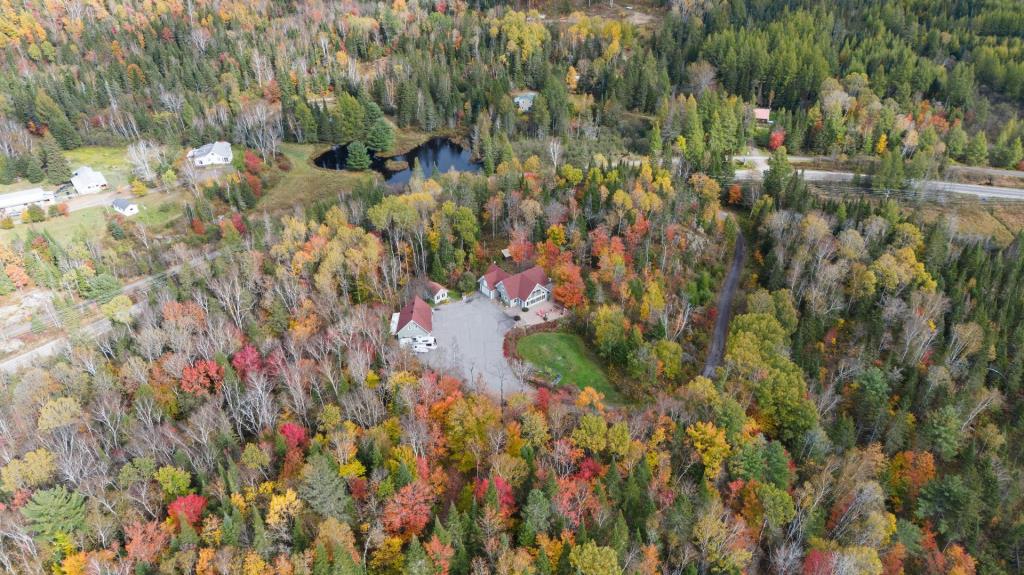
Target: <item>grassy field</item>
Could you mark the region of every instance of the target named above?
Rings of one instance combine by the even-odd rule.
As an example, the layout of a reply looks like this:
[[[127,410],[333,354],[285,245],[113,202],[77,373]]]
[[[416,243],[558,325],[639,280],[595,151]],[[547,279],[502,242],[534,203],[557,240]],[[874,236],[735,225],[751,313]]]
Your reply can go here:
[[[18,224],[11,230],[0,230],[0,242],[8,243],[17,237],[24,238],[28,230],[40,232],[46,231],[61,243],[80,238],[95,237],[99,234],[107,234],[104,214],[111,209],[103,205],[74,211],[65,217],[55,217],[43,222],[30,224]],[[133,217],[153,231],[157,231],[176,219],[182,216],[180,193],[164,194],[153,193],[135,200],[140,208],[139,214]]]
[[[281,180],[266,193],[260,207],[272,211],[276,211],[290,208],[296,203],[307,205],[317,200],[333,197],[340,193],[350,192],[359,181],[374,177],[375,172],[358,173],[317,168],[312,162],[312,156],[327,147],[318,145],[285,143],[281,145],[281,151],[291,160],[292,168],[289,172],[283,173]]]
[[[579,336],[562,332],[543,332],[529,335],[520,339],[517,343],[517,351],[522,358],[528,361],[537,368],[545,372],[562,375],[562,384],[574,385],[580,388],[589,386],[604,394],[607,400],[613,402],[621,401],[620,395],[610,383],[602,369]]]
[[[127,186],[132,176],[132,167],[126,158],[126,147],[103,147],[89,146],[63,152],[72,171],[81,166],[88,166],[103,173],[108,182],[110,189],[115,190],[123,186]]]
[[[122,146],[111,147],[99,146],[87,146],[63,152],[72,171],[81,166],[89,166],[102,173],[106,178],[111,189],[115,190],[123,186],[127,186],[132,176],[132,168],[126,157],[126,148]],[[45,180],[35,184],[23,179],[8,185],[0,185],[0,193],[4,193],[37,187],[41,187],[45,189],[56,189],[55,185]]]

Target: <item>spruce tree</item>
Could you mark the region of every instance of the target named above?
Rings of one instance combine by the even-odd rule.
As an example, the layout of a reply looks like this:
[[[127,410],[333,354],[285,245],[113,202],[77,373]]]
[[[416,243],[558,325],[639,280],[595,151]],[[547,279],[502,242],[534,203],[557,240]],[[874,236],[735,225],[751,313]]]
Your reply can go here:
[[[369,168],[371,161],[365,145],[360,141],[354,141],[347,148],[347,156],[345,168],[354,171],[362,171]]]
[[[43,140],[42,151],[42,160],[45,168],[46,179],[52,184],[59,184],[70,180],[72,173],[67,161],[56,142],[53,138],[47,138]]]
[[[45,123],[61,147],[65,149],[72,149],[81,146],[81,138],[63,110],[43,89],[39,89],[36,94],[35,103],[35,111],[40,120]]]
[[[45,178],[42,163],[38,157],[33,154],[29,154],[26,162],[25,175],[29,182],[34,183],[42,182]]]
[[[368,131],[366,146],[371,150],[378,152],[390,150],[394,145],[394,132],[390,124],[383,118],[377,118],[371,125]]]
[[[8,185],[14,182],[15,176],[11,160],[0,153],[0,185]]]

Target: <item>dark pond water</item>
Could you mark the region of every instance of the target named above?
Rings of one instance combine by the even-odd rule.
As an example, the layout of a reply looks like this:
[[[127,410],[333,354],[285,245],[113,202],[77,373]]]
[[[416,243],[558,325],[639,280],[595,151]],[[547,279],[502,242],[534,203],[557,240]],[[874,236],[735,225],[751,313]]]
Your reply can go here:
[[[435,137],[404,154],[388,158],[394,162],[408,162],[408,168],[396,171],[387,169],[387,159],[372,157],[371,168],[383,175],[388,185],[403,185],[411,179],[414,163],[417,159],[425,176],[429,177],[435,168],[440,174],[453,170],[459,172],[478,172],[482,166],[471,159],[470,152],[447,138]],[[345,169],[347,157],[347,146],[338,145],[333,147],[314,159],[314,164],[319,167],[338,170]]]

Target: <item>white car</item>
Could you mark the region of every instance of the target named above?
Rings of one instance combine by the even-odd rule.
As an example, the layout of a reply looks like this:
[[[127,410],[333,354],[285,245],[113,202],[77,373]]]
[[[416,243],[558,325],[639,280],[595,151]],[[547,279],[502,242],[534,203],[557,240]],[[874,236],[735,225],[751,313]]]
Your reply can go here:
[[[418,345],[413,345],[411,349],[414,353],[423,354],[421,353],[426,353],[431,350],[430,349],[424,345],[416,344]]]

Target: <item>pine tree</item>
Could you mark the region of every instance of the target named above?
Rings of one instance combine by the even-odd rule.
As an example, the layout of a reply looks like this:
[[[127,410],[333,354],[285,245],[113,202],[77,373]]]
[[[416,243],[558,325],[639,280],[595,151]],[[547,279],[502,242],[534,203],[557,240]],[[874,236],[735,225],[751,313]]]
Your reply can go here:
[[[360,141],[353,141],[347,148],[347,156],[345,168],[354,171],[362,171],[369,168],[371,161],[365,145]]]
[[[624,562],[627,553],[629,549],[629,529],[621,510],[620,510],[609,535],[607,545],[614,549],[618,556],[620,563]]]
[[[71,170],[65,157],[54,139],[49,137],[43,140],[42,151],[42,161],[45,167],[46,179],[52,184],[58,184],[69,181],[71,177]]]
[[[15,176],[11,160],[0,153],[0,185],[8,185],[14,182]]]
[[[367,146],[370,150],[378,152],[390,150],[394,145],[394,132],[390,124],[383,118],[377,118],[371,125],[367,134]]]
[[[0,268],[0,296],[4,296],[9,294],[16,290],[16,287],[4,269]]]
[[[989,154],[987,138],[983,131],[979,131],[971,140],[966,151],[966,160],[968,164],[975,166],[983,165],[987,163]]]
[[[45,178],[42,163],[38,157],[33,154],[29,154],[26,162],[25,175],[29,182],[34,183],[42,182]]]
[[[81,138],[61,107],[43,89],[39,89],[36,94],[35,103],[35,111],[41,121],[46,124],[52,134],[62,148],[67,149],[78,148],[81,144]]]
[[[332,566],[324,543],[321,541],[316,544],[313,556],[313,563],[311,573],[311,575],[331,575],[331,568]]]
[[[299,487],[299,493],[312,509],[322,516],[333,517],[341,521],[349,521],[350,501],[344,481],[337,471],[338,467],[328,455],[318,454],[310,457],[302,471],[302,481]]]

